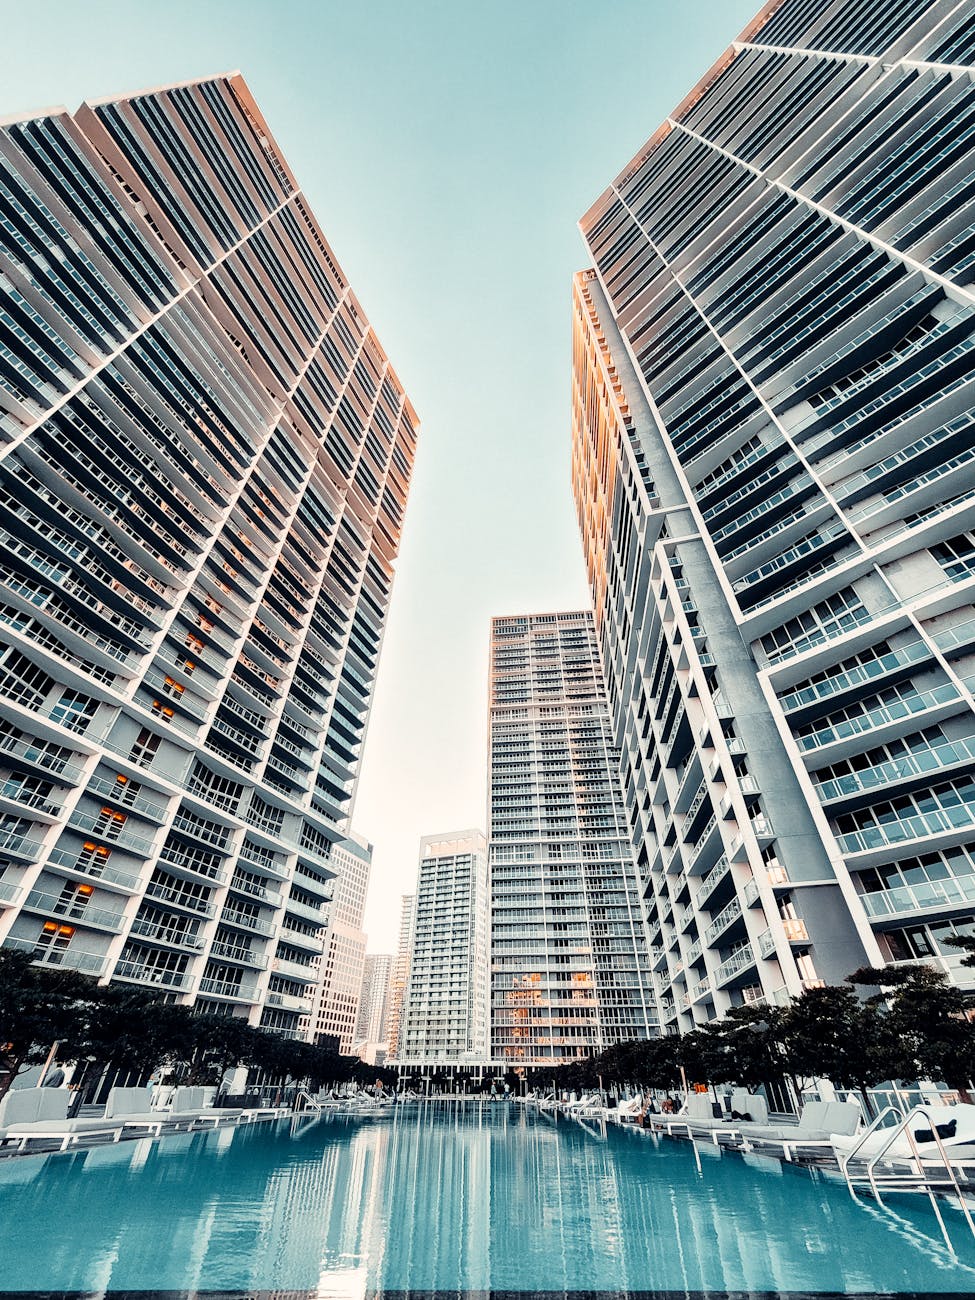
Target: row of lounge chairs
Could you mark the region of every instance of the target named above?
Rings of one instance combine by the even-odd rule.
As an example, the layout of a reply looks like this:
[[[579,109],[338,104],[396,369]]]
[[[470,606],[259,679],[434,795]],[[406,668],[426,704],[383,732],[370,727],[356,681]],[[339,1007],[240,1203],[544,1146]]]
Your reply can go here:
[[[746,1151],[756,1148],[769,1148],[790,1162],[799,1151],[810,1152],[818,1148],[832,1148],[834,1135],[850,1136],[856,1133],[861,1123],[861,1110],[855,1103],[814,1101],[804,1106],[797,1124],[770,1124],[766,1103],[762,1097],[739,1090],[732,1092],[730,1116],[715,1116],[712,1099],[707,1094],[694,1094],[689,1097],[682,1112],[675,1116],[650,1116],[649,1127],[670,1134],[683,1133],[691,1138],[708,1137],[716,1144],[725,1143]]]
[[[277,1117],[285,1112],[277,1108],[217,1108],[208,1104],[213,1089],[198,1087],[177,1087],[166,1108],[152,1109],[150,1088],[115,1088],[111,1090],[102,1117],[68,1118],[68,1109],[72,1094],[68,1089],[58,1088],[15,1089],[8,1092],[0,1103],[0,1150],[13,1148],[24,1152],[32,1142],[58,1142],[61,1152],[84,1141],[108,1140],[118,1142],[125,1133],[159,1136],[164,1132],[225,1123],[246,1123]]]

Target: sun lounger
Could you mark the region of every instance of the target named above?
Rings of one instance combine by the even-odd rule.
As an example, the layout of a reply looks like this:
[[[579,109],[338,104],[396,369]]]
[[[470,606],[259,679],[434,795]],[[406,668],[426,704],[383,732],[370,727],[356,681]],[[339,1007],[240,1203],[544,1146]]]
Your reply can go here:
[[[182,1086],[174,1090],[169,1113],[172,1118],[189,1119],[200,1124],[210,1122],[216,1126],[223,1122],[237,1121],[243,1114],[242,1109],[213,1107],[205,1104],[214,1090],[202,1087]]]
[[[917,1151],[924,1163],[937,1161],[943,1165],[938,1147],[938,1137],[950,1159],[971,1162],[971,1150],[975,1145],[975,1105],[960,1103],[948,1106],[927,1106],[909,1114],[909,1126]],[[838,1157],[848,1156],[856,1147],[856,1158],[869,1159],[884,1150],[882,1160],[915,1159],[915,1151],[910,1138],[903,1132],[891,1139],[890,1126],[859,1137],[836,1129],[831,1136],[830,1142]],[[932,1128],[932,1117],[937,1127],[937,1139]]]
[[[35,1089],[10,1090],[0,1104],[0,1145],[15,1141],[22,1152],[31,1141],[59,1141],[62,1152],[86,1137],[109,1136],[116,1142],[121,1137],[122,1127],[118,1121],[99,1119],[67,1119],[67,1110],[72,1094],[66,1089]]]
[[[796,1125],[771,1126],[742,1123],[738,1127],[745,1147],[757,1146],[781,1149],[785,1161],[791,1161],[796,1151],[801,1148],[819,1148],[832,1147],[832,1135],[854,1135],[861,1121],[861,1112],[856,1103],[818,1102],[806,1103]]]
[[[660,1114],[649,1117],[650,1126],[654,1131],[666,1133],[670,1136],[681,1134],[690,1138],[708,1137],[717,1145],[721,1136],[727,1136],[735,1132],[735,1125],[723,1118],[714,1116],[714,1103],[709,1094],[691,1094],[687,1099],[681,1113],[674,1115]]]
[[[151,1109],[151,1090],[147,1088],[116,1087],[111,1089],[106,1105],[104,1117],[121,1123],[124,1130],[132,1129],[159,1136],[164,1128],[173,1128],[181,1122],[188,1124],[192,1122],[190,1118],[172,1114],[166,1109]]]

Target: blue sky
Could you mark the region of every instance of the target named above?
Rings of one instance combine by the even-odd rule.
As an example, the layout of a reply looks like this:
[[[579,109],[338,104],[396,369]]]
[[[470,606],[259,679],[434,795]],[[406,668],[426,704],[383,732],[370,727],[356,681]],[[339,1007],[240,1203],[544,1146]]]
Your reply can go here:
[[[0,115],[81,101],[238,68],[243,72],[423,421],[419,450],[354,824],[377,845],[367,920],[371,951],[394,947],[399,895],[413,886],[419,836],[485,822],[487,639],[491,614],[580,607],[588,601],[569,483],[570,281],[587,259],[575,222],[758,10],[757,0],[352,0],[169,0],[0,2],[5,54]]]

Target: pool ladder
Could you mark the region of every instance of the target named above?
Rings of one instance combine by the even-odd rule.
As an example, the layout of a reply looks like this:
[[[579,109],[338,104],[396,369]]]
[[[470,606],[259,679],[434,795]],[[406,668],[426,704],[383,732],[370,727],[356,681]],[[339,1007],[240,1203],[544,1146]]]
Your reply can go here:
[[[975,1225],[969,1205],[960,1187],[948,1152],[938,1131],[936,1119],[928,1107],[915,1107],[905,1115],[889,1104],[876,1117],[847,1154],[838,1156],[839,1166],[852,1196],[856,1197],[856,1186],[869,1187],[878,1204],[883,1205],[881,1190],[922,1192],[927,1194],[949,1252],[957,1254],[950,1239],[939,1202],[939,1195],[955,1195],[971,1233],[975,1238]],[[936,1163],[920,1151],[912,1126],[920,1119],[927,1120],[939,1157]],[[894,1143],[901,1135],[906,1136],[912,1156],[894,1155],[882,1171],[877,1170]],[[868,1137],[883,1130],[888,1136],[871,1156],[859,1155]],[[858,1156],[864,1167],[855,1170],[850,1167]],[[891,1116],[897,1117],[896,1122],[888,1126],[883,1122]],[[906,1167],[898,1170],[891,1161],[897,1161]]]

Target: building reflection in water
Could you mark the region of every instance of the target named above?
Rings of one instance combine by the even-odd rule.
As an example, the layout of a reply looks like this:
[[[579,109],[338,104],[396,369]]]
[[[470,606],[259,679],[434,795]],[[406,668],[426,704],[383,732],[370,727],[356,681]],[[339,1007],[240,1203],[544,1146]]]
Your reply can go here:
[[[687,1143],[656,1142],[642,1135],[548,1120],[509,1103],[457,1106],[433,1101],[374,1118],[341,1116],[123,1144],[74,1156],[10,1161],[0,1164],[0,1251],[6,1290],[80,1290],[96,1295],[125,1289],[306,1291],[320,1300],[362,1300],[380,1290],[699,1291],[975,1291],[975,1271],[954,1265],[933,1243],[919,1250],[921,1219],[901,1223],[853,1201],[844,1191],[792,1170],[750,1167],[735,1156],[694,1153]]]

